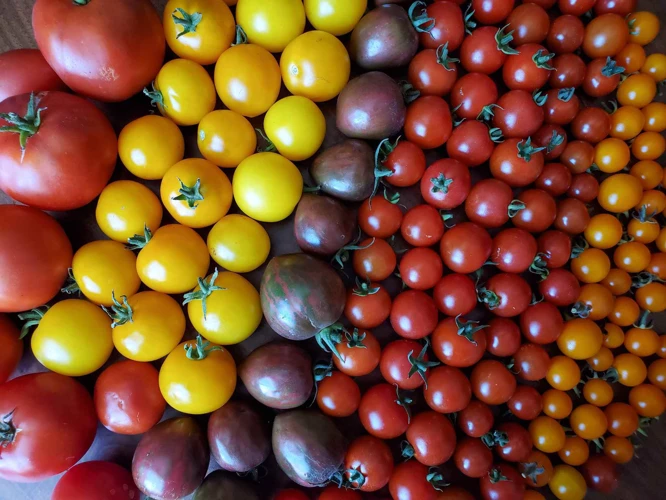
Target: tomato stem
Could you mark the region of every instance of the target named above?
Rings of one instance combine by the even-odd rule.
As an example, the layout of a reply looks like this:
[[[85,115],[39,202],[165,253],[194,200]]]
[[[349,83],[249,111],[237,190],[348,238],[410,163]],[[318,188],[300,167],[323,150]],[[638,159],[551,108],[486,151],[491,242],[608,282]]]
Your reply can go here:
[[[582,319],[588,318],[590,313],[592,309],[589,305],[583,302],[576,302],[570,309],[572,316],[579,318],[584,318]]]
[[[368,248],[374,244],[375,238],[373,237],[371,241],[367,245],[363,246],[358,245],[361,237],[361,233],[359,229],[359,234],[350,244],[346,245],[336,252],[334,256],[331,261],[332,264],[337,264],[341,270],[344,268],[344,263],[348,261],[350,257],[350,252],[357,250],[363,250]]]
[[[81,291],[75,278],[73,272],[72,268],[68,268],[68,276],[64,287],[60,291],[69,295],[73,295],[76,294],[80,296]]]
[[[127,247],[130,250],[139,250],[145,247],[152,238],[152,234],[150,230],[147,225],[144,225],[144,234],[142,235],[137,234],[129,238]]]
[[[506,29],[510,26],[508,24],[500,28],[499,28],[495,36],[495,40],[497,45],[497,49],[507,55],[515,55],[521,53],[514,48],[510,46],[510,42],[514,40],[513,34],[515,30],[506,33]]]
[[[522,210],[526,208],[526,207],[525,203],[520,200],[512,200],[507,209],[508,214],[509,218],[513,218],[514,217]]]
[[[532,59],[538,68],[548,70],[550,71],[555,69],[548,62],[555,57],[555,54],[546,52],[544,49],[540,49],[533,55]]]
[[[401,443],[401,455],[405,460],[409,460],[415,456],[415,451],[413,447],[407,440],[403,440]]]
[[[534,147],[532,144],[532,140],[530,136],[527,139],[519,141],[517,145],[517,156],[527,162],[530,162],[533,154],[542,151],[546,149],[546,147]]]
[[[144,94],[151,99],[151,103],[150,103],[152,107],[158,106],[162,108],[166,108],[167,107],[164,101],[163,95],[160,90],[157,89],[154,80],[151,85],[152,89],[153,90],[149,90],[146,86],[143,90]]]
[[[39,99],[31,92],[27,107],[26,114],[22,117],[13,112],[7,113],[0,113],[0,118],[11,124],[9,125],[0,127],[0,132],[18,133],[21,152],[25,151],[27,140],[38,132],[41,124],[41,112],[47,108],[38,108]]]
[[[408,423],[411,423],[411,407],[410,407],[413,403],[413,399],[406,395],[401,392],[399,387],[395,384],[396,390],[396,398],[395,403],[403,408],[407,414],[408,419]]]
[[[548,96],[545,94],[543,94],[541,90],[538,89],[533,92],[532,97],[534,102],[540,107],[544,105],[547,101]]]
[[[0,449],[4,448],[13,443],[15,438],[19,431],[15,426],[12,420],[13,415],[15,411],[15,409],[0,418]]]
[[[446,43],[439,46],[436,50],[436,55],[437,63],[442,66],[448,71],[452,71],[455,69],[449,65],[461,61],[457,58],[451,57],[448,48],[448,40]]]
[[[464,322],[460,319],[461,315],[460,314],[455,317],[455,324],[458,329],[457,334],[465,338],[474,345],[477,345],[477,342],[473,338],[475,334],[483,329],[488,327],[490,325],[479,325],[478,321],[469,320],[465,320]]]
[[[180,26],[184,29],[176,35],[176,39],[177,39],[186,34],[196,32],[197,25],[201,22],[203,15],[199,12],[197,12],[190,14],[183,9],[179,7],[172,12],[172,20],[176,26]],[[178,17],[175,13],[179,13],[182,17]]]
[[[637,321],[633,326],[637,328],[644,329],[650,329],[653,327],[653,323],[652,319],[651,312],[645,309],[640,315]]]
[[[194,345],[187,343],[183,346],[186,352],[186,356],[188,359],[196,361],[205,359],[211,352],[224,350],[222,346],[211,346],[209,341],[203,341],[202,335],[197,335],[197,337]]]
[[[430,179],[432,185],[431,192],[436,193],[441,192],[445,194],[448,193],[449,187],[453,183],[453,179],[446,178],[442,172],[438,176]]]
[[[553,130],[552,135],[546,147],[546,153],[550,153],[557,147],[563,144],[565,139],[564,136],[558,133],[557,130]]]
[[[507,433],[502,431],[495,430],[484,434],[481,438],[482,442],[489,448],[496,446],[505,447],[509,442]]]
[[[426,9],[426,3],[422,1],[416,1],[409,6],[408,13],[409,17],[415,30],[419,33],[430,33],[435,25],[435,19],[428,16]],[[416,9],[420,9],[420,13],[416,14]]]
[[[22,339],[26,336],[31,328],[38,325],[51,306],[45,305],[29,311],[18,314],[19,319],[25,322],[21,329],[20,337],[18,338]]]
[[[236,28],[235,40],[234,41],[231,45],[232,46],[240,45],[248,43],[248,39],[246,34],[240,25],[237,25]]]
[[[498,468],[494,468],[489,471],[489,477],[491,484],[495,484],[501,481],[509,481],[508,477],[504,476]]]
[[[502,107],[496,104],[492,103],[491,104],[484,106],[479,114],[478,114],[476,119],[480,121],[490,121],[494,117],[494,113],[493,109],[496,108],[503,109]]]
[[[431,484],[434,489],[441,492],[445,488],[451,484],[446,481],[443,475],[440,470],[436,467],[429,467],[428,473],[426,477],[427,481]]]
[[[113,305],[110,312],[104,305],[102,308],[113,321],[110,328],[112,328],[126,324],[128,322],[133,322],[133,311],[127,300],[126,296],[122,294],[121,298],[123,302],[121,303],[116,299],[114,291],[112,289],[112,297]]]
[[[416,358],[413,357],[413,351],[409,352],[407,357],[411,367],[407,377],[409,378],[417,372],[423,381],[426,388],[427,388],[427,377],[426,373],[428,369],[439,365],[441,363],[434,361],[429,361],[425,359],[429,343],[426,336],[424,346]]]
[[[565,102],[569,102],[574,95],[575,93],[575,87],[571,87],[569,88],[563,88],[558,91],[558,95],[557,96],[560,101]]]
[[[257,146],[257,152],[274,152],[278,150],[275,145],[260,128],[255,128],[255,131],[266,144],[267,145],[263,147]]]
[[[218,270],[216,267],[208,283],[205,278],[198,278],[198,284],[199,290],[194,290],[184,295],[183,305],[196,300],[201,300],[204,320],[206,319],[207,311],[207,299],[213,292],[226,290],[226,288],[220,287],[214,284],[218,276]]]
[[[475,13],[475,10],[472,10],[472,3],[470,2],[467,7],[464,13],[464,19],[463,17],[465,28],[465,32],[471,35],[473,29],[477,28],[477,23],[472,19]]]
[[[319,383],[327,377],[331,376],[333,372],[332,368],[333,364],[332,359],[327,363],[323,362],[319,362],[314,365],[313,369],[314,389],[314,393],[312,403],[308,406],[312,406],[317,399],[318,387]]]
[[[337,344],[342,343],[342,334],[347,333],[344,327],[339,323],[335,323],[321,330],[315,335],[315,339],[320,347],[326,352],[330,352],[338,358],[339,360],[344,362],[344,358],[337,349]]]
[[[372,200],[376,194],[380,183],[384,177],[390,177],[394,173],[392,169],[386,167],[384,164],[389,155],[394,151],[400,140],[399,136],[392,144],[389,138],[384,138],[375,150],[374,157],[374,183],[372,192],[368,200],[369,206],[372,209]]]
[[[500,304],[501,300],[497,294],[491,290],[481,287],[477,292],[477,297],[479,302],[486,304],[490,310],[496,309]]]
[[[545,469],[536,462],[531,462],[529,463],[523,463],[522,466],[522,473],[521,473],[523,477],[530,480],[533,484],[537,483],[538,476],[545,473]]]
[[[611,77],[623,73],[625,69],[624,67],[618,66],[617,62],[608,56],[605,64],[601,71],[601,74],[606,77]]]
[[[92,0],[73,0],[73,4],[79,6],[84,6],[88,4]]]
[[[375,294],[379,292],[381,286],[373,287],[371,286],[371,282],[362,280],[357,276],[356,279],[356,288],[353,289],[352,294],[358,296],[362,297]]]
[[[180,194],[172,198],[172,200],[177,201],[186,201],[189,208],[195,208],[198,206],[197,201],[203,201],[204,197],[200,191],[201,185],[201,180],[202,179],[198,178],[193,186],[188,186],[184,184],[182,180],[178,178],[180,185],[179,192]]]

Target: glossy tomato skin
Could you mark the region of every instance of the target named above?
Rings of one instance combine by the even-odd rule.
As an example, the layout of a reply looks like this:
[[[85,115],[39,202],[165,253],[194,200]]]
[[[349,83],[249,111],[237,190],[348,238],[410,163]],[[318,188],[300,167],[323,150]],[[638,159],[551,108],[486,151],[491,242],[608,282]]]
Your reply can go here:
[[[487,308],[497,316],[504,317],[513,317],[519,315],[528,307],[531,300],[531,290],[529,285],[521,276],[511,273],[500,273],[491,277],[484,285],[484,289],[490,292],[488,299],[484,294],[483,301]],[[484,292],[480,291],[480,298]]]
[[[588,487],[592,488],[603,493],[610,493],[616,489],[619,483],[619,472],[615,463],[612,459],[604,455],[598,454],[590,457],[582,467],[582,472]]]
[[[388,156],[384,162],[384,166],[390,169],[393,173],[385,179],[389,184],[399,187],[406,187],[416,184],[421,178],[426,168],[426,159],[423,150],[413,143],[402,139]]]
[[[45,60],[40,51],[36,49],[16,49],[0,54],[0,102],[9,97],[26,93],[59,90],[66,90],[65,85]]]
[[[490,473],[482,477],[480,481],[480,489],[483,500],[506,500],[523,498],[525,491],[525,483],[523,478],[515,468],[505,463],[500,463],[492,468]],[[508,479],[493,482],[491,473],[496,468],[501,475]]]
[[[470,379],[472,389],[476,398],[489,405],[497,405],[505,403],[513,396],[516,388],[516,380],[514,376],[501,362],[494,360],[484,360],[474,366]]]
[[[456,225],[445,233],[440,242],[440,253],[443,261],[447,268],[456,273],[467,274],[471,273],[481,268],[491,254],[492,248],[492,240],[488,232],[477,224],[465,222]]]
[[[478,438],[489,432],[492,428],[494,423],[494,416],[489,406],[482,402],[477,400],[473,400],[462,410],[458,414],[457,424],[466,436]]]
[[[390,315],[391,326],[398,335],[408,339],[419,339],[424,337],[431,333],[436,327],[438,319],[438,312],[435,303],[431,297],[423,291],[417,290],[405,290],[395,297],[392,304]]]
[[[466,71],[482,73],[489,75],[499,70],[506,60],[507,55],[502,50],[498,49],[497,43],[495,38],[499,29],[493,26],[480,26],[469,35],[466,36],[460,48],[460,55],[461,63]]]
[[[97,426],[97,420],[92,400],[83,386],[71,378],[51,372],[20,376],[0,386],[0,414],[11,427],[21,430],[7,442],[2,442],[2,461],[0,461],[0,477],[6,480],[17,482],[30,482],[39,481],[60,473],[74,465],[85,453],[93,442]]]
[[[475,17],[480,23],[488,25],[497,24],[505,20],[511,12],[514,6],[514,0],[472,0],[471,5],[472,10],[475,12]]]
[[[502,95],[497,102],[498,107],[494,109],[493,125],[501,130],[504,138],[516,138],[525,139],[535,133],[543,123],[544,119],[544,108],[536,104],[530,92],[518,89],[519,90],[511,90]]]
[[[116,102],[127,99],[149,84],[155,76],[163,62],[165,51],[165,37],[160,18],[150,3],[144,0],[103,0],[83,4],[71,2],[55,2],[47,0],[41,0],[35,4],[32,15],[32,24],[37,44],[48,63],[68,86],[76,92],[101,101]]]
[[[417,247],[409,250],[404,254],[400,262],[399,267],[400,276],[405,284],[410,288],[420,290],[427,290],[433,288],[442,275],[443,271],[443,266],[441,258],[436,251],[430,248]]]
[[[406,213],[402,219],[400,228],[402,236],[406,242],[413,246],[420,247],[428,247],[439,242],[445,230],[444,222],[438,210],[431,205],[421,204],[412,208]]]
[[[563,54],[572,53],[582,45],[584,36],[584,25],[580,18],[576,16],[568,14],[564,14],[554,19],[550,26],[547,37],[547,45],[550,50],[557,54]]]
[[[623,16],[630,14],[636,10],[637,0],[597,0],[594,7],[594,11],[597,16],[607,13],[614,13]]]
[[[629,29],[627,21],[621,15],[610,13],[594,17],[586,27],[582,47],[585,54],[590,58],[609,57],[615,56],[619,51],[623,49],[629,40]]]
[[[500,271],[514,273],[521,273],[527,270],[533,262],[537,252],[537,246],[536,239],[528,232],[522,229],[516,228],[509,228],[501,231],[493,238],[493,249],[490,258],[491,261],[495,263]]]
[[[530,454],[532,447],[532,440],[528,431],[520,424],[513,422],[504,422],[497,426],[496,430],[505,434],[508,442],[505,446],[500,445],[496,447],[496,451],[500,458],[510,462],[520,462],[525,460]]]
[[[543,171],[535,183],[536,187],[545,191],[553,197],[559,196],[567,192],[571,184],[572,178],[571,171],[561,163],[549,163],[544,166]]]
[[[551,269],[563,267],[570,260],[571,248],[571,238],[564,232],[556,230],[552,230],[544,232],[540,235],[537,241],[538,247],[538,252],[543,253],[548,268]]]
[[[424,390],[424,397],[429,407],[438,412],[446,414],[460,411],[467,407],[470,402],[472,393],[470,382],[463,372],[457,368],[444,365],[434,368],[430,374],[427,385]]]
[[[556,204],[554,198],[545,191],[538,189],[529,189],[524,191],[517,197],[517,201],[523,205],[523,206],[512,219],[514,226],[521,228],[533,233],[545,231],[555,221],[556,215]]]
[[[364,329],[371,329],[377,327],[389,317],[392,303],[390,295],[382,285],[377,283],[370,283],[367,288],[367,294],[364,288],[359,289],[357,288],[348,290],[344,313],[346,317],[354,327]]]
[[[385,198],[381,196],[377,196],[371,200],[369,199],[363,202],[359,208],[358,213],[358,222],[361,229],[364,233],[371,237],[388,238],[395,234],[399,229],[402,221],[403,215],[399,206],[390,202]]]
[[[485,330],[486,337],[487,351],[491,354],[498,357],[506,357],[514,355],[519,348],[521,343],[520,331],[517,324],[509,318],[495,317],[488,322],[488,326]]]
[[[370,373],[376,368],[380,361],[381,349],[379,343],[372,332],[368,331],[354,331],[362,340],[363,347],[355,346],[349,343],[346,337],[339,343],[335,345],[341,357],[334,357],[334,363],[339,370],[348,375],[356,377],[366,375]],[[305,388],[306,393],[309,388]]]
[[[544,348],[536,344],[526,343],[521,346],[514,356],[514,372],[522,379],[530,381],[537,381],[545,378],[550,364],[550,357]]]
[[[532,3],[526,3],[515,8],[509,15],[507,21],[509,26],[508,30],[513,30],[514,45],[519,46],[528,43],[541,43],[546,37],[548,33],[550,24],[550,20],[547,13],[542,6]]]
[[[357,411],[361,396],[360,390],[357,384],[350,376],[338,371],[333,371],[330,376],[325,377],[321,382],[319,382],[316,399],[318,406],[323,413],[329,416],[338,418],[350,416]]]
[[[0,343],[4,346],[0,354],[0,384],[5,382],[16,368],[20,362],[23,352],[23,341],[19,338],[20,334],[19,330],[6,315],[0,313]]]
[[[422,464],[416,460],[412,459],[397,465],[394,469],[389,482],[389,490],[393,499],[410,500],[436,500],[438,493],[428,481],[426,477],[428,474],[428,467]]]
[[[541,395],[538,390],[533,387],[525,385],[519,385],[511,398],[507,403],[508,406],[512,414],[518,418],[529,421],[535,419],[541,412],[543,408],[543,403]]]
[[[480,114],[485,106],[493,104],[497,101],[498,95],[497,87],[494,81],[487,75],[483,73],[469,73],[456,81],[451,92],[450,100],[452,108],[455,109],[456,117],[464,119],[476,119]]]
[[[416,54],[409,64],[407,79],[413,86],[417,90],[423,95],[431,95],[443,97],[449,94],[454,85],[458,75],[458,71],[456,62],[446,62],[446,65],[442,64],[439,59],[437,50],[433,49],[424,49]]]
[[[519,89],[526,90],[531,92],[544,86],[550,75],[548,63],[539,68],[533,59],[540,51],[540,56],[547,56],[548,52],[542,45],[529,43],[521,46],[519,54],[515,54],[509,55],[503,67],[503,78],[506,85],[511,89]]]
[[[107,183],[115,166],[117,154],[117,142],[115,133],[107,118],[91,103],[80,97],[56,91],[41,93],[34,96],[35,109],[43,109],[38,131],[27,140],[25,151],[21,150],[18,134],[5,132],[0,138],[0,188],[17,201],[44,210],[64,211],[78,208],[92,201],[102,190]],[[26,114],[31,95],[24,94],[7,99],[0,104],[0,113],[15,113],[22,117]]]
[[[461,44],[465,36],[465,26],[462,11],[457,3],[452,1],[444,1],[431,4],[425,9],[428,18],[434,19],[434,23],[433,27],[429,32],[423,33],[419,33],[419,42],[421,46],[431,49],[435,49],[441,45],[448,43],[448,49],[452,51],[456,50]]]
[[[526,339],[533,343],[545,345],[556,341],[561,333],[564,326],[564,322],[561,314],[555,305],[549,302],[543,301],[538,303],[530,305],[520,316],[520,324],[521,330]]]
[[[363,435],[353,440],[347,450],[345,458],[345,469],[349,470],[352,469],[357,470],[363,474],[365,481],[359,489],[365,492],[369,492],[376,491],[384,487],[388,482],[394,467],[393,458],[389,446],[382,440],[373,436]]]
[[[358,414],[361,422],[366,431],[370,434],[381,439],[393,439],[403,434],[407,429],[409,425],[409,420],[407,412],[405,408],[397,404],[396,387],[386,383],[380,383],[370,388],[362,395],[360,404],[358,410]]]
[[[492,465],[493,459],[492,451],[479,439],[471,438],[466,438],[459,443],[455,450],[454,459],[455,464],[459,471],[467,477],[478,478],[482,477],[487,474]]]
[[[581,108],[571,124],[571,132],[576,139],[595,144],[606,138],[609,134],[611,129],[611,123],[610,116],[601,108],[584,107],[586,108]]]
[[[557,206],[557,214],[554,223],[554,227],[559,230],[567,233],[573,235],[579,234],[583,232],[589,223],[590,217],[587,208],[583,202],[575,198],[567,198],[560,201]]]
[[[494,149],[495,145],[490,136],[488,127],[482,122],[475,120],[466,120],[453,129],[452,133],[446,144],[447,152],[450,158],[460,161],[469,167],[474,167],[480,165],[489,159]]]
[[[473,185],[465,202],[465,213],[470,221],[479,225],[489,228],[500,227],[508,221],[509,217],[508,211],[513,195],[510,186],[501,180],[489,178],[480,181]]]
[[[132,500],[139,497],[140,493],[133,481],[131,473],[124,468],[112,462],[100,461],[89,461],[77,465],[68,470],[58,482],[51,496],[51,500],[86,500],[92,498],[103,500]]]
[[[432,411],[427,411],[419,413],[412,418],[406,433],[407,440],[414,449],[414,458],[425,465],[432,466],[436,466],[444,463],[450,459],[453,454],[456,447],[456,437],[455,430],[449,419],[442,414]]]
[[[473,310],[477,303],[476,290],[474,281],[468,276],[464,274],[453,273],[443,276],[435,286],[433,293],[433,298],[438,309],[443,313],[449,316],[465,315]]]
[[[539,283],[539,290],[546,300],[559,307],[564,307],[573,304],[577,299],[580,292],[580,286],[578,280],[572,273],[565,269],[559,268],[551,270],[547,277]]]
[[[0,242],[0,254],[2,258],[0,266],[0,273],[3,277],[0,287],[0,312],[21,312],[38,307],[50,301],[59,291],[67,276],[68,269],[72,262],[72,248],[68,238],[61,226],[50,216],[34,208],[15,205],[1,205],[0,210],[0,232],[3,236]]]
[[[389,384],[396,385],[403,390],[413,390],[423,385],[424,381],[422,377],[417,373],[410,374],[413,365],[409,358],[417,358],[423,346],[414,340],[401,339],[390,342],[382,350],[379,366],[383,377]],[[426,379],[430,370],[425,370],[423,375]],[[424,361],[428,361],[427,353],[423,358]]]
[[[560,99],[561,89],[554,88],[546,91],[546,101],[543,107],[545,116],[544,121],[550,124],[564,126],[570,123],[574,119],[578,112],[580,107],[580,99],[574,94],[569,94],[565,91]]]
[[[479,330],[473,333],[466,333],[466,324],[470,330],[479,326],[474,323],[469,323],[464,320],[458,318],[448,317],[441,321],[433,332],[431,339],[433,351],[439,360],[449,366],[462,367],[467,367],[476,364],[482,357],[486,349],[486,338],[483,330]]]
[[[555,161],[561,154],[565,148],[568,142],[568,138],[567,133],[561,126],[552,124],[543,124],[533,136],[533,141],[536,146],[546,148],[542,153],[545,160]],[[559,144],[554,140],[559,139]]]
[[[364,249],[354,251],[352,261],[354,270],[358,276],[374,281],[382,281],[392,274],[396,266],[397,260],[395,252],[386,240],[375,238],[369,239],[362,240],[358,245]]]
[[[552,60],[552,67],[554,68],[549,77],[549,84],[555,89],[576,88],[583,84],[585,74],[586,66],[582,58],[575,54],[564,53],[557,56]]]
[[[420,186],[422,195],[425,201],[438,209],[445,210],[450,210],[462,204],[470,191],[471,183],[471,178],[468,167],[460,161],[449,158],[438,160],[427,168],[422,177]]]
[[[405,136],[408,140],[423,149],[432,149],[440,147],[447,141],[451,134],[453,125],[450,109],[446,101],[440,97],[427,95],[418,98],[407,107],[404,126]]]
[[[577,199],[584,203],[590,203],[597,197],[599,189],[599,184],[597,180],[593,175],[586,173],[582,173],[580,174],[576,174],[573,178],[569,189],[567,193],[569,196]]]

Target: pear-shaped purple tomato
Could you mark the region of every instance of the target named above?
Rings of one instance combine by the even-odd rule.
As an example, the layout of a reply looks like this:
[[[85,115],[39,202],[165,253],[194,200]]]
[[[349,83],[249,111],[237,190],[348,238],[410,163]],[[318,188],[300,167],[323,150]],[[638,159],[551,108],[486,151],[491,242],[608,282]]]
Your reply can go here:
[[[337,198],[348,201],[361,201],[367,199],[372,193],[375,180],[374,171],[374,153],[368,144],[360,140],[347,140],[328,148],[316,157],[310,170],[312,178],[323,192]]]
[[[299,202],[295,212],[294,227],[294,235],[299,246],[303,251],[324,256],[330,256],[351,241],[355,227],[355,218],[352,212],[344,205],[333,198],[324,195],[304,194]]]

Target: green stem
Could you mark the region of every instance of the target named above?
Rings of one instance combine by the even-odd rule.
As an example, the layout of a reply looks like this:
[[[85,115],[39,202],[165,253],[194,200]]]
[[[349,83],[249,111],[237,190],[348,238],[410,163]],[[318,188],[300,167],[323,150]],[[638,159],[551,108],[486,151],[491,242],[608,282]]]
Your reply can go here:
[[[525,203],[520,200],[512,200],[508,207],[508,210],[507,210],[509,218],[513,218],[514,217],[522,210],[526,208],[526,207]]]
[[[412,350],[408,354],[408,361],[412,365],[408,374],[408,378],[417,373],[423,381],[426,388],[427,388],[427,373],[428,369],[439,365],[439,362],[425,360],[429,344],[426,336],[424,345],[418,356],[414,358]]]
[[[172,14],[172,19],[175,25],[184,28],[181,32],[177,34],[176,39],[177,39],[186,34],[196,32],[196,29],[203,17],[201,13],[197,12],[190,14],[181,8],[176,8]],[[179,13],[182,17],[178,17],[175,13]]]
[[[4,415],[0,420],[0,449],[5,448],[13,443],[15,438],[19,431],[14,424],[12,420],[13,415],[15,411],[15,409],[8,413]]]
[[[461,315],[455,316],[455,323],[458,329],[457,334],[463,337],[475,346],[478,343],[474,339],[475,334],[483,329],[488,327],[490,325],[479,325],[479,321],[465,320],[464,322],[460,319]]]
[[[408,423],[411,423],[411,406],[413,402],[412,398],[401,393],[400,389],[396,384],[396,398],[395,403],[403,408],[407,414],[408,419]]]
[[[0,132],[19,133],[19,140],[21,151],[25,151],[27,140],[38,132],[41,124],[41,112],[47,108],[38,108],[39,100],[35,97],[34,93],[31,92],[27,107],[26,114],[22,117],[13,112],[7,113],[0,113],[0,118],[11,124],[9,125],[0,127]]]
[[[448,48],[448,40],[446,43],[439,46],[436,50],[436,55],[437,63],[444,67],[448,71],[452,71],[456,68],[450,66],[451,64],[456,63],[461,61],[457,58],[451,57]]]
[[[152,238],[152,234],[150,230],[147,225],[144,225],[144,232],[143,236],[137,234],[132,237],[128,238],[128,244],[127,248],[130,250],[139,250],[145,247]]]
[[[438,176],[430,179],[432,185],[431,192],[436,193],[441,192],[445,194],[448,193],[449,187],[453,183],[453,179],[446,178],[442,172]]]
[[[112,328],[123,325],[129,322],[133,322],[133,311],[131,307],[128,303],[127,297],[124,295],[121,296],[122,304],[116,299],[114,291],[112,291],[112,297],[113,305],[110,311],[102,305],[102,308],[113,321],[111,325]]]
[[[543,151],[547,147],[533,147],[531,137],[529,137],[525,140],[521,140],[517,145],[517,149],[518,151],[517,156],[527,162],[530,162],[533,154],[537,152]]]
[[[446,481],[443,475],[440,470],[436,467],[430,467],[427,474],[426,479],[432,486],[436,491],[442,492],[450,483]]]
[[[375,241],[374,236],[371,240],[367,245],[363,246],[358,245],[361,235],[360,230],[358,237],[351,243],[341,248],[334,256],[331,262],[338,265],[342,269],[344,268],[344,264],[349,260],[351,251],[362,250],[366,249],[372,246]]]
[[[419,33],[430,33],[435,25],[435,19],[428,16],[426,9],[426,3],[422,1],[417,1],[410,5],[408,11],[408,15],[415,29]],[[417,14],[416,12],[417,8],[421,11]]]
[[[320,347],[326,352],[330,352],[338,358],[339,360],[344,362],[344,359],[337,348],[338,344],[342,343],[342,334],[347,333],[344,327],[339,323],[334,323],[334,324],[321,330],[315,335],[315,339]]]
[[[257,146],[257,152],[274,152],[278,150],[275,145],[260,128],[254,128],[257,133],[266,144],[267,145],[263,147]]]
[[[510,55],[515,55],[520,53],[519,51],[509,45],[514,39],[513,35],[514,29],[506,34],[506,29],[510,26],[507,24],[498,30],[495,36],[495,40],[497,45],[497,49],[505,54]]]
[[[240,25],[237,25],[236,28],[235,39],[233,43],[232,42],[232,46],[240,45],[248,43],[248,38],[246,34]]]
[[[38,325],[48,310],[49,310],[50,306],[45,305],[23,313],[18,314],[19,319],[25,322],[21,329],[20,337],[18,338],[22,339],[26,336],[31,328]]]
[[[92,0],[73,0],[73,4],[77,6],[84,6],[88,4]]]
[[[197,361],[205,359],[211,352],[224,350],[224,348],[220,346],[211,346],[209,341],[203,341],[202,335],[197,335],[196,339],[195,344],[187,343],[183,346],[186,352],[186,357],[191,360]]]
[[[180,184],[179,194],[171,199],[177,201],[186,201],[189,208],[196,208],[198,205],[197,201],[203,201],[204,197],[200,191],[201,185],[201,180],[202,179],[198,178],[193,186],[187,186],[179,177],[178,180]]]
[[[545,469],[536,462],[532,462],[528,463],[522,463],[522,477],[529,479],[533,483],[537,483],[538,477],[539,476],[545,473]]]
[[[371,282],[362,280],[357,276],[356,279],[356,288],[353,289],[352,294],[356,296],[364,297],[369,295],[373,295],[379,292],[380,288],[379,286],[375,287],[371,287]]]
[[[80,296],[81,291],[75,278],[73,272],[72,268],[68,268],[68,275],[67,279],[63,288],[61,288],[61,292],[69,295],[73,295],[75,294]]]
[[[213,292],[227,290],[214,284],[218,276],[218,270],[216,267],[208,282],[207,283],[205,278],[198,278],[198,286],[199,290],[195,290],[184,295],[183,305],[196,300],[201,300],[204,320],[206,319],[207,309],[207,299]]]
[[[166,104],[165,104],[163,95],[160,90],[157,89],[154,80],[151,85],[152,89],[150,91],[147,87],[143,89],[143,93],[150,98],[151,102],[151,106],[157,106],[162,108],[166,108]]]

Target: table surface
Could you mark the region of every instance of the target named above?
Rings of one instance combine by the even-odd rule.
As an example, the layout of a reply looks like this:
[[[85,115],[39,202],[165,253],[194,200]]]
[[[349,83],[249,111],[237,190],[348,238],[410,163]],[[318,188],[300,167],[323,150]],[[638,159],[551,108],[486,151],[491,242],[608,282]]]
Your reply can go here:
[[[649,439],[644,439],[635,459],[622,468],[621,486],[611,495],[590,494],[588,498],[608,498],[630,500],[662,498],[664,485],[663,472],[666,461],[662,448],[666,448],[666,426],[662,420],[651,427]],[[35,0],[2,0],[3,7],[0,11],[0,53],[8,50],[35,46],[31,28],[31,10]],[[115,435],[100,425],[95,441],[83,460],[111,460],[129,468],[134,448],[140,437]],[[75,249],[87,241],[105,238],[94,221],[94,203],[78,210],[55,215],[64,227]],[[29,484],[10,483],[0,479],[0,500],[47,500],[59,476],[39,483]],[[138,96],[127,102],[110,106],[100,105],[109,117],[117,132],[129,121],[152,111],[145,98]],[[265,225],[271,237],[272,245],[271,256],[299,251],[292,235],[292,217],[280,223]],[[256,333],[246,341],[230,349],[236,360],[241,360],[257,347],[278,337],[264,321]],[[269,477],[262,481],[261,489],[265,491],[265,497],[278,486],[288,485],[288,479],[277,469],[272,456],[268,462]],[[328,127],[324,147],[339,142],[340,136],[334,126],[334,107],[329,103],[324,106]],[[45,370],[28,352],[15,375]],[[658,13],[664,27],[666,16],[658,0],[639,0],[639,8]],[[186,156],[199,156],[196,145],[194,127],[184,128],[186,139]],[[649,48],[649,52],[665,51],[666,47],[666,31]],[[360,427],[356,418],[349,418],[340,422],[341,426],[357,432]],[[114,175],[114,180],[133,177],[119,164]],[[381,341],[391,335],[391,331],[381,327],[375,332]],[[257,286],[263,267],[247,276]],[[412,192],[403,197],[407,205],[413,205],[418,197]],[[81,379],[89,389],[94,385],[95,374]],[[362,386],[378,379],[375,372],[362,380]],[[151,0],[161,14],[166,0]],[[315,355],[323,356],[311,342],[305,346]],[[12,203],[4,193],[0,192],[0,203]],[[157,182],[147,183],[157,194],[159,186]],[[165,419],[177,414],[173,409],[167,409]],[[664,333],[664,321],[659,321],[659,332]],[[121,357],[116,353],[110,363]],[[193,335],[189,324],[187,336]],[[218,468],[211,459],[211,469]],[[242,391],[237,397],[247,397]],[[205,426],[205,417],[200,421]]]

